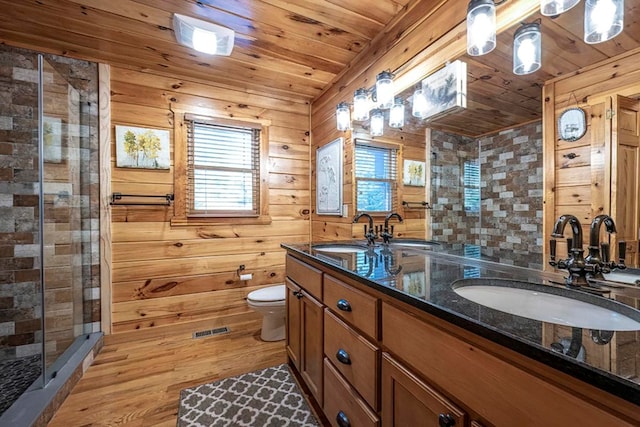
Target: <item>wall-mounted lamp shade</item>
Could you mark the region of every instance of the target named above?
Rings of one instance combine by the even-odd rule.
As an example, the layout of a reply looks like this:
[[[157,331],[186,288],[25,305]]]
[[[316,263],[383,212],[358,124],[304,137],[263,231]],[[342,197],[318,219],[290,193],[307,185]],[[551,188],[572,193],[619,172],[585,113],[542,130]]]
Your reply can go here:
[[[483,55],[493,50],[496,45],[496,12],[493,0],[471,0],[468,6],[467,17],[467,51],[469,55],[476,56]]]
[[[405,108],[403,99],[396,97],[390,110],[389,117],[389,126],[393,128],[399,128],[404,126],[404,122]]]
[[[382,109],[386,109],[390,108],[393,104],[394,100],[394,95],[393,74],[388,71],[383,71],[377,75],[376,80],[376,95],[377,107]]]
[[[589,44],[600,43],[611,39],[618,35],[623,30],[624,6],[624,0],[586,0],[585,6],[584,27],[584,41]]]
[[[354,92],[353,107],[353,119],[357,121],[365,121],[369,119],[369,115],[370,107],[367,90],[363,88],[359,88]]]
[[[370,135],[374,137],[383,135],[384,123],[384,115],[382,111],[377,109],[372,112],[371,116],[370,125]]]
[[[549,16],[555,16],[567,11],[572,8],[579,3],[580,0],[541,0],[541,11],[542,15]]]
[[[541,65],[541,35],[539,23],[529,23],[521,26],[515,33],[514,37],[513,60],[513,72],[517,75],[523,75],[532,73],[538,70]]]
[[[418,118],[422,118],[426,117],[428,106],[426,95],[423,89],[418,89],[414,91],[413,98],[412,115]]]
[[[345,131],[349,129],[351,125],[350,110],[350,106],[346,102],[342,102],[337,105],[336,110],[337,130],[341,131]]]
[[[174,14],[173,19],[173,25],[176,38],[179,43],[203,53],[215,55],[221,55],[226,56],[230,55],[234,44],[234,31],[230,29],[208,22],[178,14]]]

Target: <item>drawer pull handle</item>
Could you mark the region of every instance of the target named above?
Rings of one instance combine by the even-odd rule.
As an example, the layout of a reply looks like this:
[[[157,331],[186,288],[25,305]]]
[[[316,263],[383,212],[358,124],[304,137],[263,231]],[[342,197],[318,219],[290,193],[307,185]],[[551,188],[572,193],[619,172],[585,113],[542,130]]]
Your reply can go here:
[[[339,349],[336,354],[336,359],[337,357],[338,361],[346,365],[350,365],[351,364],[351,360],[349,354],[343,349]]]
[[[350,427],[350,422],[348,418],[344,413],[343,411],[339,411],[336,417],[336,420],[339,426],[340,427]]]
[[[444,414],[440,413],[438,418],[440,427],[451,427],[455,426],[456,423],[454,418],[449,414]]]
[[[349,312],[351,312],[352,311],[350,303],[346,300],[345,299],[341,299],[337,301],[337,308],[342,311]]]

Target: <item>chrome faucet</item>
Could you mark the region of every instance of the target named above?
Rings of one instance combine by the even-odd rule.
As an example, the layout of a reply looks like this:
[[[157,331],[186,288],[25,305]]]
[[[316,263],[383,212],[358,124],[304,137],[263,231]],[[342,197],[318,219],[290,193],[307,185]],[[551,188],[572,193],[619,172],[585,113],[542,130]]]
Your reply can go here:
[[[392,212],[385,217],[384,224],[384,229],[380,234],[385,244],[389,244],[390,239],[393,238],[394,226],[389,227],[389,220],[394,217],[398,219],[399,223],[404,223],[402,218],[397,212]]]
[[[624,261],[626,245],[624,241],[619,242],[619,263],[611,262],[609,243],[599,243],[599,237],[602,224],[604,224],[609,234],[616,232],[615,223],[609,215],[597,215],[591,223],[589,246],[589,253],[587,257],[583,258],[584,250],[582,244],[582,228],[578,219],[572,215],[563,215],[556,220],[551,237],[562,238],[566,224],[571,224],[573,239],[567,239],[569,251],[569,259],[556,261],[556,242],[554,238],[550,242],[550,259],[549,264],[560,269],[566,269],[569,273],[565,283],[569,286],[589,286],[588,278],[604,279],[603,273],[608,273],[614,268],[625,269]]]
[[[378,228],[373,226],[374,224],[372,216],[366,213],[360,213],[353,218],[353,223],[357,223],[362,217],[368,218],[368,228],[366,224],[364,227],[364,236],[367,241],[369,246],[373,246],[375,244],[375,240],[378,238]]]

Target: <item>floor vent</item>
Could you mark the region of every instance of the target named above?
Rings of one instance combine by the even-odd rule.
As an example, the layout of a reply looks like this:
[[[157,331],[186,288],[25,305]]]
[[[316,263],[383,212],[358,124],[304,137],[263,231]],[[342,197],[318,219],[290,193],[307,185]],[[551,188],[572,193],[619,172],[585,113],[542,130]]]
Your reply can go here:
[[[226,327],[223,327],[207,330],[195,332],[193,334],[193,339],[205,338],[208,337],[218,335],[225,334],[230,332],[230,328]]]

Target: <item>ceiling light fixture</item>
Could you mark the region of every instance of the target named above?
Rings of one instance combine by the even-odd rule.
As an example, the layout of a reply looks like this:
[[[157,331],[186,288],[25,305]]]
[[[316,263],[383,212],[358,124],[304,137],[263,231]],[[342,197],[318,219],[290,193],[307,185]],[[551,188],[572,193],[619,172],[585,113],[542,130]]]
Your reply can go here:
[[[538,70],[541,66],[541,38],[540,23],[534,22],[535,23],[524,24],[516,31],[514,36],[513,59],[513,72],[517,75],[523,75],[532,73]]]
[[[567,11],[572,8],[578,4],[580,0],[541,0],[541,14],[545,16],[556,16],[562,13]]]
[[[235,34],[233,30],[215,24],[179,14],[174,14],[173,19],[174,32],[177,40],[180,44],[189,47],[206,54],[227,56],[230,55],[233,48]]]
[[[425,118],[427,114],[428,107],[428,103],[425,92],[420,86],[419,88],[415,90],[413,95],[412,116],[419,118]]]
[[[584,41],[589,44],[593,44],[607,41],[620,34],[623,28],[624,8],[624,0],[586,0],[585,6],[584,27]]]
[[[496,45],[496,8],[493,0],[471,0],[468,6],[467,15],[467,54],[475,56],[483,55],[493,50]]]

